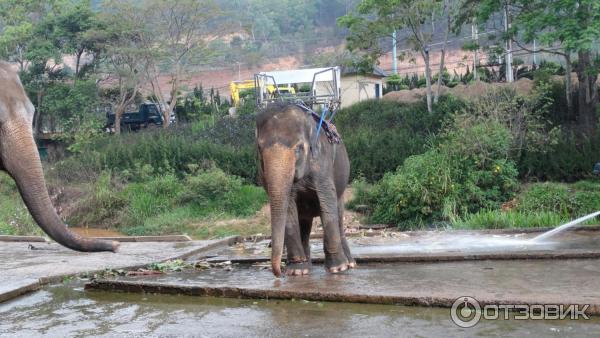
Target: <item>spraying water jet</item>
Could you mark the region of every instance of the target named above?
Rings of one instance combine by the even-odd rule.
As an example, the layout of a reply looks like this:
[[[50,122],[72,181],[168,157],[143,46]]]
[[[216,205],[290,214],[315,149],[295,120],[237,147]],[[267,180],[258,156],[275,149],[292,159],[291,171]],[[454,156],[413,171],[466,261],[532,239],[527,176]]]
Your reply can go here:
[[[595,211],[597,212],[592,213],[569,222],[547,232],[541,234],[535,237],[530,240],[532,242],[538,242],[546,239],[564,231],[576,225],[584,222],[590,219],[592,219],[600,215],[600,211]]]

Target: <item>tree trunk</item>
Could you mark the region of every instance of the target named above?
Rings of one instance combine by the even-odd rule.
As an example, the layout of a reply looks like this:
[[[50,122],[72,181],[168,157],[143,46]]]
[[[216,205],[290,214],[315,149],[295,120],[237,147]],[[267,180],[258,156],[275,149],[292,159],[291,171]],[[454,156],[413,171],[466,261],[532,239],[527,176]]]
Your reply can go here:
[[[34,116],[33,127],[33,132],[34,136],[38,136],[41,132],[41,127],[40,123],[41,119],[41,106],[43,98],[43,90],[38,90],[36,94],[36,107]]]
[[[566,93],[567,111],[567,115],[572,118],[573,113],[572,90],[572,79],[571,81],[572,66],[570,54],[567,50],[566,52],[565,59],[565,68],[566,72],[565,77],[565,89]]]
[[[83,50],[79,50],[77,53],[76,58],[76,62],[75,75],[74,82],[76,83],[79,77],[80,65],[82,55],[84,51]]]
[[[171,90],[170,94],[171,98],[171,100],[170,104],[166,107],[165,106],[165,110],[163,113],[164,119],[163,123],[163,127],[166,128],[170,125],[170,119],[171,115],[175,108],[177,103],[177,95],[178,83],[179,75],[177,75],[171,80],[173,81]],[[179,66],[177,66],[177,73],[179,73]]]
[[[434,98],[434,103],[438,103],[439,98],[440,94],[440,89],[442,84],[442,80],[444,68],[445,58],[445,50],[447,46],[448,36],[450,28],[450,16],[448,12],[447,17],[447,22],[444,35],[444,40],[443,45],[441,50],[440,63],[439,71],[438,76],[437,86]],[[443,13],[446,13],[447,9],[448,1],[444,1],[444,6]]]
[[[595,70],[590,50],[579,50],[578,55],[577,75],[579,80],[578,97],[578,114],[577,118],[578,134],[583,138],[590,138],[595,136],[597,129],[597,115],[598,95],[597,80],[598,70]]]
[[[426,90],[427,102],[427,108],[429,113],[433,112],[432,111],[432,83],[431,79],[430,58],[429,53],[427,49],[422,52],[423,59],[424,57],[425,67],[425,72],[427,91]]]
[[[125,108],[123,104],[120,104],[115,111],[115,117],[114,126],[115,134],[120,134],[121,131],[120,124],[122,114]]]

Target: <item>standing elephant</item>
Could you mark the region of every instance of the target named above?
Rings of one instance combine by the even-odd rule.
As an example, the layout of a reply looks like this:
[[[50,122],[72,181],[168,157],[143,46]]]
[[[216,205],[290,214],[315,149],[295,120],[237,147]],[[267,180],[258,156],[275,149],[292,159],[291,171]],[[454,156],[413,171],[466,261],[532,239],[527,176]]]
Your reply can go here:
[[[53,239],[58,243],[74,250],[87,252],[104,251],[114,251],[118,249],[120,243],[86,238],[80,236],[68,230],[57,214],[50,200],[44,178],[38,151],[32,135],[32,121],[34,113],[34,107],[26,95],[18,76],[8,64],[0,61],[0,169],[6,171],[15,181],[22,197],[29,211],[39,226]]]
[[[310,264],[310,249],[309,240],[313,218],[320,216],[324,229],[325,268],[334,274],[356,266],[344,235],[343,218],[344,205],[342,196],[349,178],[349,160],[343,143],[330,142],[323,129],[319,134],[319,139],[314,142],[317,135],[317,123],[310,113],[295,105],[275,103],[258,113],[256,136],[260,162],[259,173],[270,201],[272,238],[272,271],[277,276],[281,276],[281,261],[284,243],[287,250],[287,275],[303,275],[309,273]]]

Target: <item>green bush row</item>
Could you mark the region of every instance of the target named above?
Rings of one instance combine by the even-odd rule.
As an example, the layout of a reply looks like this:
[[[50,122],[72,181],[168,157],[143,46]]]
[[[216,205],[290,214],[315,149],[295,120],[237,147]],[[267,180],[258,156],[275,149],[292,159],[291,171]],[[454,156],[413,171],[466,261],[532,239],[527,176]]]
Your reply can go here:
[[[396,224],[405,229],[441,220],[452,220],[462,215],[484,208],[497,208],[503,202],[511,198],[517,188],[517,173],[515,165],[509,158],[511,139],[510,132],[499,123],[492,121],[480,121],[466,126],[458,116],[452,126],[462,125],[462,129],[456,130],[445,134],[442,141],[422,154],[409,157],[395,172],[386,174],[383,179],[371,187],[361,182],[355,188],[358,197],[369,209],[371,222]]]
[[[200,219],[228,217],[250,217],[266,203],[267,199],[262,188],[246,184],[242,178],[230,175],[217,168],[203,170],[199,169],[181,179],[173,173],[151,173],[152,168],[147,167],[138,169],[146,172],[137,176],[143,178],[139,181],[127,183],[123,178],[108,171],[103,172],[93,185],[91,193],[77,205],[76,211],[67,221],[83,226],[103,224],[112,226],[129,235],[154,235],[186,232],[185,228],[192,222]]]
[[[407,158],[412,155],[423,153],[430,138],[438,132],[447,118],[464,107],[464,103],[452,97],[441,97],[432,114],[428,113],[425,103],[407,104],[382,100],[371,100],[361,102],[339,111],[334,120],[347,148],[351,165],[351,178],[364,177],[368,182],[373,182],[382,178],[385,173],[395,170]]]
[[[83,151],[53,165],[55,175],[66,181],[77,179],[84,181],[104,170],[110,170],[116,172],[129,172],[147,165],[159,172],[173,172],[180,177],[189,171],[189,165],[197,165],[204,168],[209,168],[214,165],[229,174],[242,177],[251,182],[255,182],[257,173],[256,164],[256,154],[254,142],[254,117],[250,115],[233,119],[226,117],[220,118],[210,125],[198,124],[185,124],[167,129],[153,130],[135,133],[125,133],[121,135],[105,135],[88,144]],[[128,177],[134,181],[139,178]]]

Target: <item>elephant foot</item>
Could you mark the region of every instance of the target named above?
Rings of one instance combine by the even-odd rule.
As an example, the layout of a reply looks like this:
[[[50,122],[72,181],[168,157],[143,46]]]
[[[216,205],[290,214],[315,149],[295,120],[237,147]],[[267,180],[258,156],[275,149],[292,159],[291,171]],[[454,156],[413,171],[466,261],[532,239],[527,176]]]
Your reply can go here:
[[[287,264],[286,269],[286,275],[289,276],[297,276],[308,275],[310,271],[310,263],[308,262],[299,262],[297,263],[291,263]]]
[[[344,254],[340,254],[335,255],[331,254],[326,256],[325,263],[325,267],[328,272],[333,273],[337,273],[345,271],[356,266],[356,264],[353,259],[350,263]]]
[[[356,267],[357,265],[356,261],[353,259],[351,255],[347,254],[346,255],[348,262],[348,268],[352,269]]]

